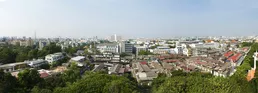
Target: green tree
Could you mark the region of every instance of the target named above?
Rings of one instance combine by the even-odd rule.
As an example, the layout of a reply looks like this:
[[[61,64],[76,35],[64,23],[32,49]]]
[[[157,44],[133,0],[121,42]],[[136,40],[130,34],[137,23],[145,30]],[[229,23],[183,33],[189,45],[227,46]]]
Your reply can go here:
[[[80,69],[76,66],[78,65],[74,63],[73,62],[69,68],[69,70],[67,70],[62,74],[62,78],[65,82],[69,82],[72,83],[76,81],[81,78],[80,71]]]
[[[53,88],[60,87],[65,87],[66,84],[61,75],[56,75],[45,79],[45,85],[44,85],[46,89],[53,90],[55,89]]]
[[[11,75],[10,73],[4,73],[1,69],[0,71],[0,93],[16,93],[18,87],[18,83],[16,78]]]
[[[19,73],[18,75],[18,79],[19,83],[26,91],[30,91],[34,86],[39,85],[44,81],[42,80],[44,79],[40,78],[40,75],[37,70],[33,69],[29,70],[30,69],[25,69],[25,70]]]
[[[119,78],[116,80],[114,80],[110,82],[106,85],[105,86],[103,90],[103,93],[132,93],[137,92],[137,88],[136,84],[133,83],[128,80],[129,79],[123,78]]]
[[[10,49],[12,48],[4,47],[2,48],[0,48],[0,63],[7,64],[7,63],[11,63],[15,62],[16,54],[15,52]]]
[[[15,60],[17,61],[15,62],[22,62],[26,60],[28,60],[28,56],[27,53],[22,52],[18,54]]]
[[[130,55],[126,53],[122,53],[121,52],[120,57],[130,56]]]
[[[77,52],[78,48],[77,47],[73,47],[69,46],[69,47],[64,50],[64,51],[70,55],[72,55]]]
[[[54,92],[55,93],[62,93],[60,92],[69,93],[101,93],[105,92],[105,93],[109,92],[114,93],[130,93],[137,92],[137,85],[124,77],[120,77],[111,75],[96,73],[90,72],[86,72],[82,79],[77,81],[71,85],[66,86],[68,87],[60,88],[60,87],[55,89]]]
[[[156,46],[151,46],[150,49],[154,49],[158,47],[159,46],[161,45],[154,45]]]
[[[38,58],[37,54],[38,56],[38,50],[36,49],[32,49],[34,50],[30,50],[28,53],[28,59],[31,59],[29,60],[33,59],[37,59]]]
[[[42,89],[37,86],[35,86],[31,91],[31,93],[52,93],[52,91],[48,89]]]
[[[148,51],[141,50],[141,52],[140,50],[138,54],[141,55],[152,55],[154,54]]]

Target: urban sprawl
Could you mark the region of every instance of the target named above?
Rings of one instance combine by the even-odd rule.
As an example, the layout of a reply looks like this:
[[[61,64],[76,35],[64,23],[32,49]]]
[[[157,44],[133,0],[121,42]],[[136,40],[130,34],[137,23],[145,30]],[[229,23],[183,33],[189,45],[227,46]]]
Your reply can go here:
[[[217,37],[195,37],[164,39],[149,39],[145,38],[129,39],[123,39],[122,36],[113,35],[107,39],[98,39],[97,37],[76,39],[68,38],[30,38],[4,37],[0,38],[0,45],[3,46],[9,45],[14,46],[35,47],[39,50],[43,50],[45,46],[52,44],[60,47],[62,51],[50,54],[48,54],[41,58],[36,58],[24,60],[23,62],[15,62],[4,64],[0,62],[0,68],[5,72],[10,72],[12,76],[18,77],[18,73],[26,69],[36,69],[39,73],[41,78],[47,78],[57,74],[61,74],[66,71],[69,65],[74,64],[81,69],[81,73],[88,71],[97,72],[102,71],[108,74],[118,75],[119,76],[125,74],[131,74],[136,79],[139,84],[145,84],[150,85],[155,78],[157,78],[160,73],[166,74],[168,76],[173,76],[172,71],[179,70],[189,73],[198,71],[204,73],[209,73],[218,77],[228,77],[233,75],[237,70],[236,68],[241,65],[251,48],[250,46],[243,46],[243,42],[258,42],[258,38],[254,36],[242,37],[225,37],[221,36]],[[256,51],[253,55],[255,65],[247,72],[246,79],[249,81],[253,79],[256,67],[256,61],[258,57],[258,53]],[[65,58],[70,60],[52,68],[46,69],[41,68],[42,65],[52,65]],[[67,48],[76,48],[71,52],[67,52]]]

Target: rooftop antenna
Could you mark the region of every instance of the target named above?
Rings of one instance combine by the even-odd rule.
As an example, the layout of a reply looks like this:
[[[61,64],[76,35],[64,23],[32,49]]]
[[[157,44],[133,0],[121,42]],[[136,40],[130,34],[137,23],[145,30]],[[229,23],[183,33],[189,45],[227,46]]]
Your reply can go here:
[[[36,31],[35,29],[34,34],[35,38],[34,38],[36,42]]]

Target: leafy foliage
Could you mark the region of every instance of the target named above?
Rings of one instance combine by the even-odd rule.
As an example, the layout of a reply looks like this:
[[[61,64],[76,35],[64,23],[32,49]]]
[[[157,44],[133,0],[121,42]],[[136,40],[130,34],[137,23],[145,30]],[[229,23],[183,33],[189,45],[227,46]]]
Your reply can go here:
[[[17,89],[16,87],[18,87],[18,83],[16,78],[14,77],[9,73],[4,73],[1,69],[0,71],[0,93],[16,93]]]
[[[243,47],[251,46],[253,43],[251,42],[244,42],[240,45]]]
[[[15,62],[16,57],[16,53],[14,51],[7,47],[2,47],[4,48],[0,48],[0,63],[4,63],[3,64]]]
[[[43,80],[44,79],[40,78],[40,76],[37,70],[33,69],[32,70],[26,69],[25,70],[19,73],[18,76],[18,81],[22,87],[25,87],[23,88],[27,91],[30,91],[33,87],[40,84]]]
[[[159,46],[161,45],[154,45],[156,46],[151,46],[150,49],[154,49],[158,47]]]
[[[141,52],[140,50],[138,54],[141,55],[152,55],[154,54],[148,51],[141,50]]]
[[[60,92],[67,93],[130,93],[137,92],[137,85],[133,82],[129,81],[127,78],[123,77],[116,76],[104,74],[99,73],[87,72],[82,79],[74,83],[73,84],[63,88],[58,88],[54,90],[54,93],[62,93]]]
[[[120,57],[130,56],[130,54],[126,53],[122,53],[121,52]]]
[[[56,44],[55,43],[51,43],[50,45],[45,46],[42,50],[38,50],[31,47],[15,46],[10,45],[2,47],[0,47],[0,63],[7,64],[7,63],[22,62],[26,60],[30,60],[39,58],[43,58],[48,54],[56,53],[57,52],[61,52],[61,48],[60,46],[56,46]]]
[[[76,50],[80,50],[78,49],[80,48],[74,47],[69,46],[69,47],[64,50],[64,51],[70,55],[72,55],[78,51]]]

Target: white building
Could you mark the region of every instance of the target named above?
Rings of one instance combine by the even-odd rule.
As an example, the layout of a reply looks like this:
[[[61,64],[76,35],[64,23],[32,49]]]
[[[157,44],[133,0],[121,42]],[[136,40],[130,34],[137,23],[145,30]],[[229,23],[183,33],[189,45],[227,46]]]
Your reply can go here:
[[[159,46],[158,47],[154,49],[150,49],[150,53],[151,52],[155,54],[166,54],[170,53],[170,49],[171,50],[169,47],[165,47]]]
[[[81,62],[85,61],[85,57],[83,56],[79,56],[71,58],[72,61]]]
[[[182,45],[178,45],[176,46],[177,52],[177,54],[181,54],[189,56],[188,53],[187,45],[185,44],[180,44]]]
[[[119,45],[116,43],[103,43],[105,44],[101,44],[97,45],[97,49],[102,53],[107,52],[115,53],[119,53]]]
[[[85,57],[83,56],[79,56],[71,58],[71,61],[76,62],[78,66],[83,66],[83,63],[81,62],[85,61]]]
[[[49,62],[48,63],[52,64],[52,62],[54,62],[64,58],[63,54],[61,53],[56,53],[54,54],[50,54],[46,56],[45,55],[45,60]]]
[[[219,43],[201,43],[197,44],[192,44],[191,47],[194,48],[214,48],[218,49],[220,45]]]
[[[122,40],[122,36],[118,36],[115,34],[111,36],[110,41],[112,41],[117,42]]]
[[[133,49],[133,53],[137,55],[139,55],[137,54],[141,51],[147,51],[147,47],[143,46],[134,46]]]
[[[21,40],[20,42],[20,46],[33,46],[33,40],[30,38],[26,40]]]

